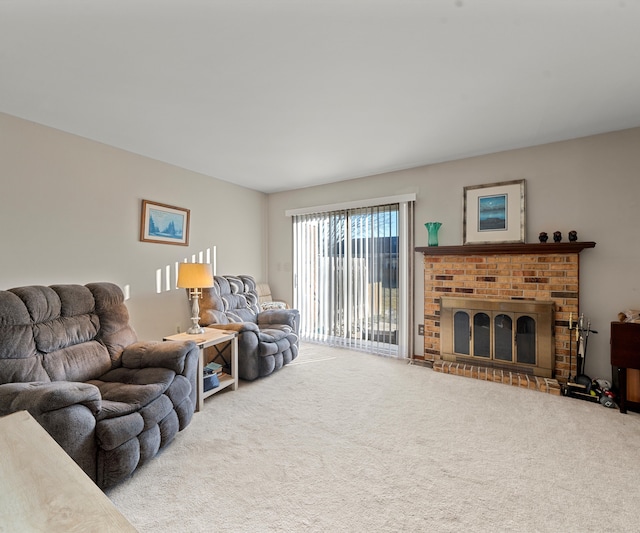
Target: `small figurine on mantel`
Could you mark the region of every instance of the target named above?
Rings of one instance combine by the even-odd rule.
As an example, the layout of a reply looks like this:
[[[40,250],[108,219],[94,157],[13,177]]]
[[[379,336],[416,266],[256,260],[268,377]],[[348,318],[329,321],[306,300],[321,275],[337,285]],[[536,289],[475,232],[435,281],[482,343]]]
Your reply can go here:
[[[568,237],[570,242],[576,242],[578,238],[577,231],[573,230],[568,233]]]
[[[555,231],[553,235],[553,241],[557,243],[562,241],[562,233],[559,231]]]
[[[539,237],[539,241],[542,243],[546,243],[548,240],[548,234],[545,232],[540,232]]]

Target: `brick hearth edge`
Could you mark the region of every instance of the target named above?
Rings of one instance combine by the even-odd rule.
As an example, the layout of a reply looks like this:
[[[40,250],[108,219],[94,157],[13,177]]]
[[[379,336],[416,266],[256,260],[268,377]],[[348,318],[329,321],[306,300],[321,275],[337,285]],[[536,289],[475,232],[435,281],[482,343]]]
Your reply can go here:
[[[561,395],[561,387],[557,379],[545,378],[519,373],[460,363],[444,361],[440,360],[433,363],[433,371],[466,377],[511,385],[556,395]]]

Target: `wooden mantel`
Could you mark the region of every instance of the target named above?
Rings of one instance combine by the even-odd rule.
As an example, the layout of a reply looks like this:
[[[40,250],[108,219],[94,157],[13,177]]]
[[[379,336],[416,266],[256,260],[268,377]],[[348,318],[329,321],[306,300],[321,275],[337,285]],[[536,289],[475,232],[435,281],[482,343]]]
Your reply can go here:
[[[483,255],[506,254],[555,254],[578,253],[587,248],[595,248],[596,242],[564,242],[554,243],[503,243],[473,244],[450,246],[415,247],[415,251],[427,255]]]

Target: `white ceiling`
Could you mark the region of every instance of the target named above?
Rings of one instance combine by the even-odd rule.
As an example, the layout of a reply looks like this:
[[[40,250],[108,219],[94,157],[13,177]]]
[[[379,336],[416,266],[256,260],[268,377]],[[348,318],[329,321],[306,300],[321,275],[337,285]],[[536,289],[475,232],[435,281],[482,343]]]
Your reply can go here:
[[[469,156],[640,126],[640,0],[40,0],[0,0],[0,111],[260,191],[272,192],[343,180]]]

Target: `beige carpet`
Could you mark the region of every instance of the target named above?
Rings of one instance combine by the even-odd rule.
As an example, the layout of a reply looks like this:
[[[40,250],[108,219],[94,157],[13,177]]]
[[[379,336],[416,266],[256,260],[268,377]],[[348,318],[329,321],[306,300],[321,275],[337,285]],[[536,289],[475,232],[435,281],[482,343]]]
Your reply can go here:
[[[297,361],[271,376],[207,399],[204,409],[164,452],[107,495],[140,532],[447,532],[452,531],[591,532],[640,530],[640,414],[626,414],[594,404],[493,383],[436,373],[428,368],[367,354],[305,344]]]

